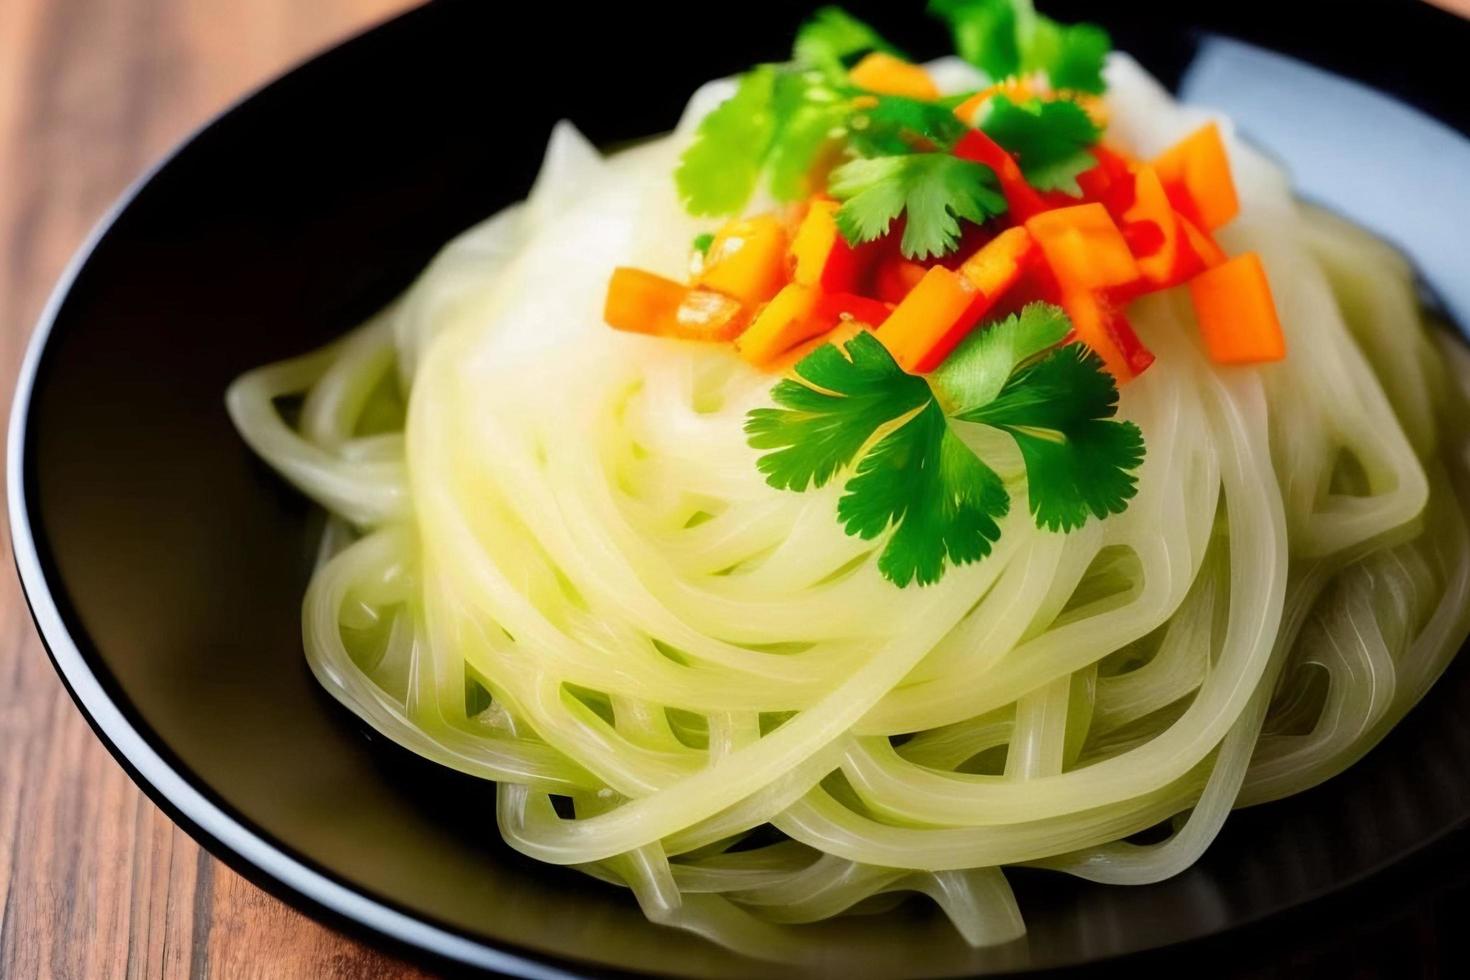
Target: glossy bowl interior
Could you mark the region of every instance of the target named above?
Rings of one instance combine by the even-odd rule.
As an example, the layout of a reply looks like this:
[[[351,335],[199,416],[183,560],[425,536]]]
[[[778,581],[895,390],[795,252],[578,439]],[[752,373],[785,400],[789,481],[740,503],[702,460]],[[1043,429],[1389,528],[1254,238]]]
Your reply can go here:
[[[272,890],[331,920],[426,954],[517,973],[643,971],[719,976],[774,972],[690,936],[648,925],[626,893],[518,857],[498,839],[492,787],[418,761],[365,729],[317,688],[301,657],[299,613],[321,516],[249,454],[228,425],[221,394],[242,370],[309,349],[344,331],[403,289],[445,239],[526,192],[552,121],[566,114],[604,145],[667,129],[697,81],[779,54],[802,12],[787,4],[751,4],[737,24],[687,25],[699,43],[665,45],[656,34],[628,41],[629,13],[521,11],[514,26],[491,4],[442,2],[411,13],[300,68],[209,126],[131,194],[58,293],[23,379],[11,439],[12,512],[18,561],[36,616],[64,678],[104,739],[156,799],[226,860]],[[1181,877],[1144,889],[1095,887],[1036,872],[1013,876],[1031,931],[1028,940],[999,950],[970,951],[920,902],[878,919],[813,929],[810,968],[853,975],[958,974],[1095,962],[1126,954],[1240,956],[1242,935],[1283,951],[1310,935],[1328,943],[1442,880],[1430,872],[1464,835],[1424,848],[1470,817],[1470,671],[1461,664],[1378,750],[1347,774],[1301,797],[1236,815],[1202,862]],[[1290,34],[1238,4],[1202,5],[1182,21],[1122,9],[1112,21],[1121,42],[1172,82],[1189,58],[1196,24],[1223,26],[1366,75],[1464,127],[1463,106],[1438,104],[1428,76],[1386,72],[1355,53],[1366,41]],[[918,52],[938,49],[938,34],[913,24],[912,11],[875,3],[863,10]],[[1377,873],[1419,851],[1417,870]]]

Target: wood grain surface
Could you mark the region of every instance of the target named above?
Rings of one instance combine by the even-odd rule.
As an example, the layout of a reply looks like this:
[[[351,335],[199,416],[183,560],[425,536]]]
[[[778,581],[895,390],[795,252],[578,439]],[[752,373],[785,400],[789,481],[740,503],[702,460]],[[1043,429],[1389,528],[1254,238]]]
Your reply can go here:
[[[0,979],[137,977],[304,978],[421,976],[420,972],[322,927],[263,893],[209,856],[144,797],[91,732],[65,692],[39,644],[12,570],[7,529],[0,581]],[[9,406],[18,361],[49,289],[88,230],[132,179],[185,134],[238,96],[321,47],[410,5],[400,0],[0,0],[0,373],[4,406]]]

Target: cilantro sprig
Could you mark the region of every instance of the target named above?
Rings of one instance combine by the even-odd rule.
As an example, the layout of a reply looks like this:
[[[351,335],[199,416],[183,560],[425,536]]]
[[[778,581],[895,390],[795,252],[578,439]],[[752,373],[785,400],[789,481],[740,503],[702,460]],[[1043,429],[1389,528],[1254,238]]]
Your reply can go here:
[[[1072,329],[1060,308],[1034,303],[1015,315],[974,333],[927,379],[905,373],[877,339],[864,331],[839,348],[829,343],[797,364],[798,379],[780,382],[771,392],[776,407],[751,410],[745,426],[750,446],[767,451],[756,463],[773,487],[797,492],[824,485],[850,469],[836,513],[846,532],[870,541],[891,530],[877,561],[880,573],[899,586],[937,583],[948,567],[977,561],[989,555],[1010,507],[1010,495],[1000,476],[970,449],[956,427],[973,423],[999,429],[1014,438],[1025,465],[1030,511],[1039,527],[1064,531],[1123,510],[1136,491],[1136,471],[1145,456],[1142,435],[1133,423],[1116,421],[1117,389],[1099,359],[1079,343],[1056,346]]]
[[[1101,138],[1101,130],[1083,108],[1073,101],[1029,99],[1018,104],[1002,94],[986,101],[980,128],[997,143],[1016,157],[1029,184],[1041,191],[1061,190],[1075,197],[1083,194],[1076,178],[1097,163],[1090,150]]]
[[[734,94],[702,119],[674,174],[677,188],[687,211],[698,216],[723,216],[741,211],[766,173],[772,194],[779,200],[793,200],[820,188],[811,186],[817,162],[829,147],[846,142],[861,90],[848,82],[845,64],[870,51],[898,52],[870,26],[833,6],[820,9],[798,32],[790,63],[760,65],[740,77]]]
[[[902,53],[879,34],[874,28],[838,7],[829,6],[821,8],[799,28],[793,48],[793,56],[796,63],[820,67],[828,71],[839,71],[860,56],[875,51],[902,57]]]
[[[835,7],[824,7],[799,30],[789,63],[760,65],[740,77],[735,93],[702,120],[674,175],[686,209],[699,216],[727,216],[743,209],[765,177],[772,197],[788,202],[824,189],[843,202],[838,223],[853,246],[880,236],[904,217],[903,253],[912,259],[946,255],[958,244],[962,221],[983,222],[1007,210],[993,173],[982,165],[948,158],[969,127],[952,112],[966,94],[932,102],[864,90],[851,83],[847,68],[866,53],[898,51],[872,27]],[[950,25],[959,52],[995,79],[1044,70],[1057,88],[1072,91],[1101,91],[1101,69],[1109,44],[1106,33],[1089,25],[1064,26],[1036,14],[1029,0],[932,0],[930,9]],[[1039,190],[1081,194],[1076,177],[1096,163],[1088,150],[1102,135],[1084,110],[1069,99],[1013,101],[999,95],[988,100],[981,127],[1000,145],[1017,156],[1026,179]]]
[[[1006,210],[1006,200],[997,188],[995,174],[983,165],[940,152],[855,160],[831,173],[828,190],[842,204],[835,218],[845,238],[854,244],[882,238],[901,214],[907,214],[900,247],[905,256],[919,259],[947,254],[955,248],[961,233],[959,218],[980,224]]]
[[[930,0],[929,11],[948,25],[958,54],[995,81],[1022,74],[1042,72],[1056,89],[1098,94],[1106,90],[1103,72],[1111,42],[1108,32],[1093,24],[1064,25],[1037,13],[1031,0]]]

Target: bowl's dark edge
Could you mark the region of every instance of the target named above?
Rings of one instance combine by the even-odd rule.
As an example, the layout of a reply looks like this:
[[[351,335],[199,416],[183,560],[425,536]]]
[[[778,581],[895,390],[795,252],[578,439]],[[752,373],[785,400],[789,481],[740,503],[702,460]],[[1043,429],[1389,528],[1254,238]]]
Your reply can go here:
[[[377,24],[302,60],[236,100],[184,138],[128,186],[97,223],[67,265],[47,301],[28,344],[16,381],[7,434],[7,505],[13,556],[25,599],[45,649],[64,686],[98,738],[150,799],[199,844],[252,883],[326,924],[394,952],[409,955],[443,969],[474,968],[526,979],[627,975],[586,961],[572,960],[499,940],[495,947],[452,926],[435,921],[335,875],[285,845],[216,798],[171,753],[141,719],[131,719],[88,663],[50,586],[26,498],[30,401],[35,379],[53,329],[72,287],[100,242],[141,191],[181,153],[258,94],[285,82],[304,68],[423,11],[417,7]],[[1388,876],[1403,863],[1421,861],[1460,828],[1456,827],[1422,843],[1411,853],[1333,885],[1299,905],[1275,915],[1246,918],[1220,933],[1148,950],[1107,956],[1063,971],[1172,958],[1185,949],[1219,947],[1270,922],[1312,918],[1303,911],[1325,902],[1346,904],[1366,886]]]
[[[64,686],[98,738],[150,799],[199,844],[254,884],[329,925],[400,953],[409,953],[422,960],[426,954],[443,967],[467,966],[535,980],[609,974],[608,970],[507,943],[492,947],[455,929],[399,907],[390,900],[342,880],[291,849],[209,794],[142,721],[128,718],[84,657],[48,580],[27,501],[29,411],[35,380],[56,322],[73,285],[103,238],[143,190],[192,144],[262,92],[282,84],[305,68],[425,10],[420,6],[381,21],[305,57],[239,97],[179,141],[127,187],[100,218],[69,261],[50,294],[28,342],[16,380],[7,433],[7,506],[13,558],[27,605],[43,645]]]

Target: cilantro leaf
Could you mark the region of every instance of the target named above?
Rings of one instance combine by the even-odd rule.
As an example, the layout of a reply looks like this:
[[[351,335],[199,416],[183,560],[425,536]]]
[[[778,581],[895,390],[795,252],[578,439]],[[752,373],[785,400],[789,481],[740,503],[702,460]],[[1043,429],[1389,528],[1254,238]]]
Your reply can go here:
[[[715,237],[714,233],[704,232],[696,235],[692,241],[692,249],[702,255],[707,255]]]
[[[930,14],[946,22],[950,29],[957,54],[981,70],[994,82],[1020,73],[1022,63],[1017,0],[931,0],[928,7]]]
[[[925,379],[905,373],[874,335],[863,331],[846,344],[846,355],[834,345],[825,345],[799,362],[797,372],[804,382],[782,381],[772,391],[779,408],[751,410],[745,428],[752,448],[777,450],[760,457],[757,464],[772,486],[799,491],[824,484],[863,454],[838,503],[838,518],[848,533],[870,540],[893,528],[877,563],[881,573],[896,584],[929,584],[940,579],[947,564],[971,563],[987,555],[1001,532],[996,520],[1009,511],[1009,497],[999,477],[957,438]],[[871,441],[886,427],[895,425],[875,443]]]
[[[1092,24],[1064,25],[1036,13],[1031,0],[930,0],[929,12],[948,24],[958,54],[985,73],[993,81],[1038,71],[1045,73],[1054,89],[1102,93],[1106,87],[1102,73],[1112,41],[1106,31]]]
[[[818,75],[790,66],[762,65],[743,76],[735,94],[703,119],[674,176],[687,211],[700,217],[734,214],[744,207],[765,171],[774,197],[785,202],[811,194],[819,160],[844,136],[851,105],[843,91]]]
[[[1097,355],[1078,342],[1055,351],[1011,377],[992,401],[958,413],[957,418],[1001,428],[1015,438],[1026,466],[1030,509],[1040,527],[1065,531],[1080,527],[1090,515],[1100,518],[1123,511],[1136,492],[1136,470],[1144,458],[1143,435],[1134,423],[1113,421],[1118,397],[1116,386]]]
[[[1028,183],[1042,191],[1060,190],[1075,196],[1082,196],[1076,177],[1097,164],[1089,149],[1100,140],[1101,131],[1082,107],[1068,100],[1045,101],[1033,99],[1017,104],[1004,96],[998,95],[987,101],[981,127],[994,141],[1016,156]]]
[[[819,189],[812,184],[821,177],[814,173],[817,163],[845,134],[851,105],[824,83],[814,83],[803,73],[787,69],[779,72],[773,90],[773,108],[777,121],[777,128],[765,161],[771,191],[776,200],[787,201],[802,198]]]
[[[939,405],[931,400],[923,410],[880,440],[859,464],[838,505],[838,518],[848,533],[871,540],[892,526],[893,530],[877,562],[880,573],[902,588],[914,580],[921,586],[939,581],[947,563],[968,564],[987,556],[1001,532],[997,520],[1009,511],[1009,497],[1000,478],[956,437]]]
[[[675,174],[677,188],[687,210],[696,216],[720,216],[738,212],[750,198],[758,181],[768,152],[778,128],[773,103],[777,72],[773,66],[760,66],[742,76],[735,94],[707,115],[699,124],[694,141],[684,153]]]
[[[1124,510],[1136,492],[1136,471],[1145,456],[1142,434],[1134,423],[1114,421],[1119,393],[1099,358],[1080,343],[1054,348],[1072,328],[1064,312],[1052,305],[1032,304],[1018,313],[971,335],[928,380],[905,373],[874,335],[862,331],[841,349],[828,343],[797,363],[798,380],[782,381],[771,392],[778,407],[751,410],[745,425],[751,447],[772,450],[756,462],[772,487],[798,491],[825,485],[845,468],[857,463],[838,502],[837,517],[848,534],[871,540],[891,531],[877,562],[880,573],[898,586],[938,582],[947,566],[975,562],[989,555],[1011,503],[1001,478],[958,437],[945,405],[958,404],[952,420],[991,426],[1013,437],[1025,463],[1030,509],[1039,527],[1065,531]]]
[[[959,218],[979,223],[1005,211],[1005,198],[994,188],[995,174],[983,165],[938,152],[850,161],[830,174],[828,192],[843,203],[835,218],[845,238],[853,245],[882,237],[900,214],[907,214],[901,245],[903,255],[912,258],[942,256],[956,247],[960,234]]]
[[[809,486],[823,487],[841,467],[848,465],[879,428],[931,401],[930,391],[923,379],[904,373],[880,343],[864,331],[847,344],[847,356],[832,344],[824,345],[800,361],[795,370],[806,383],[785,379],[774,387],[771,394],[779,408],[757,408],[748,413],[745,430],[752,448],[777,450],[760,457],[757,466],[775,488],[802,491]]]
[[[876,105],[854,111],[848,124],[850,128],[849,138],[852,149],[861,156],[871,157],[912,153],[918,142],[926,142],[934,148],[949,149],[968,131],[968,127],[954,114],[952,107],[905,97],[884,95],[876,97]]]
[[[1043,303],[1030,303],[1021,311],[1001,321],[971,332],[930,377],[930,382],[943,404],[965,408],[988,405],[993,402],[1017,367],[1063,340],[1073,327],[1070,320],[1059,307]]]
[[[821,8],[799,28],[794,44],[793,57],[799,63],[832,71],[840,71],[849,60],[872,51],[880,51],[897,56],[902,54],[884,39],[874,28],[838,7],[829,6]]]
[[[1040,16],[1032,43],[1031,60],[1046,73],[1052,86],[1059,90],[1069,90],[1099,94],[1107,90],[1103,72],[1111,45],[1111,39],[1107,31],[1093,24],[1062,25]]]

